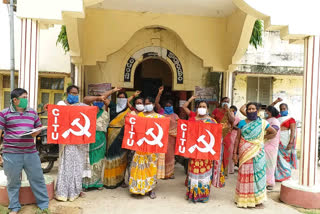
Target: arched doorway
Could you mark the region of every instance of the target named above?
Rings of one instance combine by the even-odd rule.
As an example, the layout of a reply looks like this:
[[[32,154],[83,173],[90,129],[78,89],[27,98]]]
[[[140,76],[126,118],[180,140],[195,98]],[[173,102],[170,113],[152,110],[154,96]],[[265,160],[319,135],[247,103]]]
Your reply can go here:
[[[170,64],[163,59],[159,57],[152,57],[144,60],[137,66],[135,71],[134,78],[134,86],[135,90],[139,90],[142,91],[142,96],[145,97],[150,96],[155,98],[158,92],[159,87],[162,85],[165,87],[164,93],[162,94],[160,102],[162,104],[165,100],[170,99],[173,101],[175,111],[178,112],[179,110],[179,92],[172,91],[173,75],[172,70]]]

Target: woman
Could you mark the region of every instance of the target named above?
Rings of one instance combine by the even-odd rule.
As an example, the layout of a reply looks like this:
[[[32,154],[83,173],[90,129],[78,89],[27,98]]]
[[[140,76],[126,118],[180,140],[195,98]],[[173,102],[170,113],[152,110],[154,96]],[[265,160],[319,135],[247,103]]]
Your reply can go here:
[[[109,119],[108,106],[110,102],[107,98],[115,91],[111,90],[105,93],[101,96],[88,96],[84,97],[84,103],[90,105],[97,106],[98,108],[97,118],[96,125],[96,142],[89,145],[89,154],[91,169],[91,178],[84,178],[82,186],[86,190],[90,188],[96,188],[102,190],[103,185],[101,177],[103,170],[103,161],[105,157],[106,149],[106,136],[107,128],[109,124]]]
[[[165,155],[165,173],[164,178],[167,179],[174,179],[174,175],[175,157],[175,146],[177,130],[177,122],[179,118],[177,114],[174,113],[172,100],[166,100],[164,110],[159,103],[160,103],[160,99],[163,92],[164,88],[162,85],[159,89],[158,95],[157,95],[155,103],[157,111],[160,114],[170,118],[169,138],[168,143],[168,147],[167,152]]]
[[[233,159],[233,153],[236,137],[237,137],[238,129],[237,127],[239,122],[240,122],[240,118],[236,116],[238,110],[236,106],[231,106],[230,109],[234,114],[234,118],[235,118],[232,129],[230,137],[231,143],[230,147],[229,148],[229,154],[228,173],[230,174],[234,174],[234,163],[232,157]]]
[[[127,104],[131,111],[130,114],[137,115],[139,113],[144,111],[144,106],[143,102],[144,102],[143,98],[139,97],[139,96],[141,93],[141,91],[136,91],[133,95],[128,98],[127,103]],[[131,103],[133,99],[134,101],[134,105],[133,107]]]
[[[157,181],[157,155],[153,153],[149,153],[136,151],[133,158],[130,169],[129,190],[132,194],[140,195],[144,195],[148,194],[151,199],[155,199],[156,195],[154,189],[156,185]],[[153,118],[159,118],[163,117],[163,116],[154,112],[154,99],[150,97],[147,97],[144,102],[145,106],[145,111],[138,114],[138,116],[142,117]]]
[[[188,164],[187,183],[187,188],[186,199],[195,202],[206,202],[209,200],[211,181],[212,181],[213,167],[213,161],[209,160],[190,159]],[[204,101],[199,101],[197,108],[197,113],[189,111],[188,105],[197,97],[193,96],[182,106],[184,110],[189,117],[189,121],[201,121],[205,123],[216,123],[216,121],[208,115],[208,104]]]
[[[59,145],[59,166],[57,178],[55,196],[57,200],[64,201],[73,201],[80,196],[84,196],[82,189],[82,178],[89,177],[91,174],[89,156],[89,144],[83,144],[81,145]],[[79,89],[76,85],[72,85],[67,88],[67,99],[63,101],[59,101],[57,105],[80,106],[87,106],[84,104],[79,102]]]
[[[119,187],[121,185],[126,186],[124,181],[125,173],[127,165],[127,150],[122,149],[122,141],[124,133],[125,117],[130,110],[127,106],[127,94],[124,92],[119,92],[117,95],[117,99],[116,104],[110,103],[109,107],[110,111],[110,123],[108,128],[107,139],[107,145],[106,160],[104,160],[104,172],[103,183],[105,187],[111,189]],[[114,91],[118,91],[121,89],[115,88]]]
[[[239,129],[233,155],[233,159],[235,164],[239,163],[238,177],[235,196],[235,201],[238,207],[243,207],[243,208],[260,206],[267,199],[266,192],[266,164],[264,148],[264,139],[273,139],[276,135],[276,131],[271,127],[267,121],[259,118],[257,114],[258,107],[257,103],[248,103],[246,110],[247,120],[241,120],[238,125]],[[265,130],[267,133],[265,136]]]
[[[291,172],[292,168],[297,169],[297,159],[295,147],[296,139],[295,134],[296,136],[296,123],[295,119],[288,115],[288,105],[283,102],[280,106],[280,113],[281,117],[278,118],[280,125],[280,140],[278,154],[277,165],[275,175],[275,179],[277,182],[281,182],[290,178],[291,176]]]
[[[276,137],[266,142],[265,143],[266,165],[267,184],[267,188],[268,190],[272,190],[274,185],[275,185],[275,173],[277,158],[279,144],[280,134],[279,130],[280,128],[280,123],[276,118],[279,114],[278,110],[272,106],[268,106],[265,111],[265,117],[271,126],[272,127],[277,131],[277,133]]]
[[[212,114],[215,120],[223,126],[222,135],[223,142],[221,150],[221,157],[220,161],[214,161],[214,168],[216,169],[216,173],[221,167],[221,173],[225,176],[227,176],[228,170],[229,149],[231,144],[231,132],[234,121],[234,113],[229,109],[230,105],[230,99],[227,97],[222,97],[220,106],[213,111]],[[224,181],[223,183],[217,178],[221,177],[218,174],[218,173],[213,175],[213,185],[216,187],[223,187],[224,185]]]

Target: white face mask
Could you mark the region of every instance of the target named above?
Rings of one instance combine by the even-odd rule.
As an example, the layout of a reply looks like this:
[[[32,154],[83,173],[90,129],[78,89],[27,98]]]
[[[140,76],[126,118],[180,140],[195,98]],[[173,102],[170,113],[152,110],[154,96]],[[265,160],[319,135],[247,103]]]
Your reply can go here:
[[[126,108],[127,104],[127,98],[117,98],[116,103],[117,101],[116,111],[117,113],[120,112]]]
[[[149,104],[144,106],[145,111],[149,112],[153,111],[154,106],[152,105],[154,104]]]
[[[138,104],[135,106],[136,110],[139,110],[137,111],[142,112],[144,109],[144,105],[142,104]]]
[[[202,116],[207,114],[207,109],[205,108],[198,108],[197,110],[198,114]]]
[[[230,104],[226,102],[223,102],[221,105],[223,108],[226,104],[228,107],[229,108],[230,108]]]

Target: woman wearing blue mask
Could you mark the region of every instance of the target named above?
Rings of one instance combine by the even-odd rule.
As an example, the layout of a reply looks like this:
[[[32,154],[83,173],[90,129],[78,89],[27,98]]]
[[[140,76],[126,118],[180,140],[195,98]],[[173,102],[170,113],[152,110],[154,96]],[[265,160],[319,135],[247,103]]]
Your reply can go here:
[[[295,150],[296,144],[296,122],[294,118],[289,115],[288,110],[288,106],[285,102],[279,105],[280,110],[280,114],[278,117],[280,124],[280,139],[278,152],[277,165],[275,173],[275,182],[281,182],[291,178],[292,169],[297,169],[297,161],[296,148]],[[273,106],[280,102],[284,100],[281,98],[277,98],[271,105]]]
[[[110,90],[101,95],[95,96],[88,96],[84,97],[84,103],[90,105],[96,106],[98,109],[96,125],[96,142],[89,145],[89,156],[91,168],[91,178],[84,178],[82,183],[83,189],[96,188],[102,191],[103,184],[101,176],[103,169],[103,161],[105,157],[106,151],[106,134],[109,123],[110,118],[108,110],[108,106],[111,102],[107,99],[113,92],[114,94],[115,90]]]
[[[156,108],[158,113],[165,116],[170,118],[169,138],[168,145],[167,153],[165,155],[165,173],[164,178],[167,179],[174,179],[174,174],[175,154],[174,156],[175,150],[175,146],[177,130],[177,122],[179,118],[179,116],[178,115],[174,113],[172,100],[166,100],[164,104],[164,108],[163,109],[159,103],[160,103],[160,99],[163,92],[164,88],[162,85],[159,89],[159,91],[155,101]]]
[[[55,196],[57,200],[64,201],[72,201],[79,197],[84,196],[82,189],[82,178],[88,177],[91,173],[90,169],[89,156],[89,144],[83,144],[81,145],[59,145],[59,166],[56,185]],[[86,104],[80,102],[79,97],[79,87],[72,85],[67,88],[67,96],[66,100],[57,102],[57,105],[78,106],[86,106]]]

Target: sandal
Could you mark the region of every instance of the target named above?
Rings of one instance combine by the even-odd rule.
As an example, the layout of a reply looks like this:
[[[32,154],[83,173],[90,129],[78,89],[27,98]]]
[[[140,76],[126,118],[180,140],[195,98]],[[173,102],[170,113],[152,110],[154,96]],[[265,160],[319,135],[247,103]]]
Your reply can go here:
[[[154,191],[152,191],[149,193],[149,197],[152,199],[155,199],[156,197],[156,195]]]
[[[273,190],[273,186],[267,186],[267,188],[266,186],[267,190]]]
[[[124,181],[121,185],[122,188],[128,188],[128,186]]]

